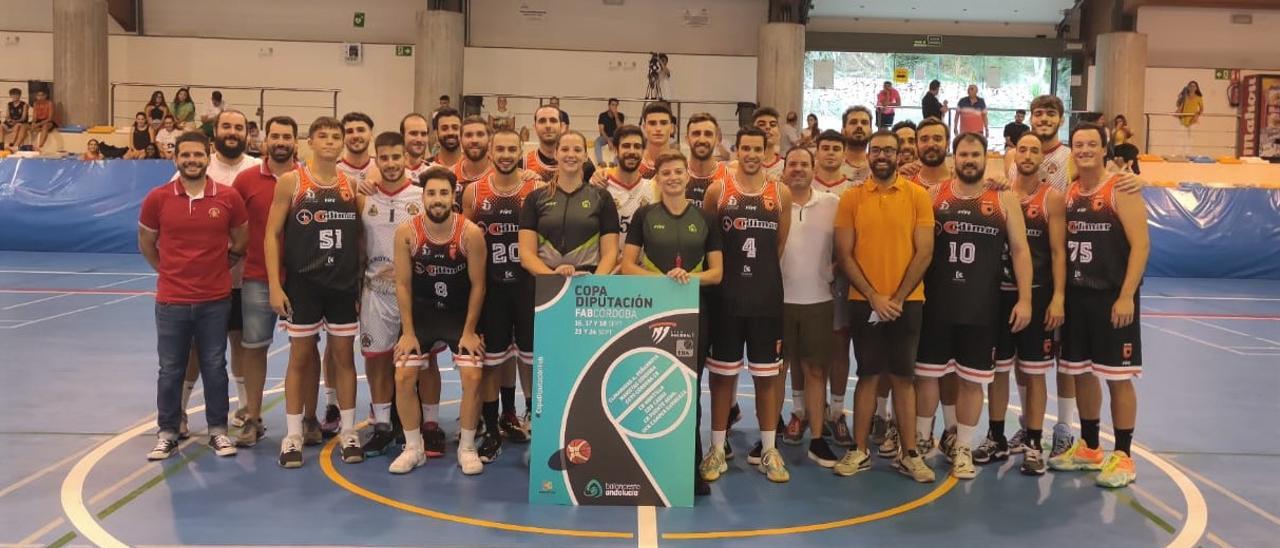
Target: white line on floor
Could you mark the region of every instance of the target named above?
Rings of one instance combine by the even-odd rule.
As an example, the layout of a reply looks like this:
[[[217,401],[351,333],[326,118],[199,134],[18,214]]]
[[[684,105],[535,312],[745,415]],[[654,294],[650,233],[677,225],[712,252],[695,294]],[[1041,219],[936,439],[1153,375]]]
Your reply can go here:
[[[143,295],[129,295],[124,297],[98,304],[80,308],[70,311],[46,317],[28,321],[8,326],[0,326],[7,329],[15,329],[79,313],[114,304],[142,296]]]
[[[1132,491],[1152,504],[1178,520],[1184,520],[1184,515],[1171,507],[1157,497],[1134,484],[1128,486]],[[1231,548],[1231,546],[1215,534],[1211,532],[1206,531],[1206,539],[1222,548]]]
[[[1142,300],[1155,299],[1182,300],[1226,301],[1252,301],[1275,302],[1280,302],[1280,298],[1246,297],[1227,297],[1205,296],[1173,296],[1151,295],[1142,295]]]
[[[30,305],[78,294],[85,294],[77,291],[78,292],[65,292],[57,294],[7,306],[0,310],[10,310]],[[144,275],[96,286],[90,289],[104,289],[152,277]]]
[[[1254,339],[1263,342],[1275,345],[1280,345],[1280,341],[1277,341],[1261,337],[1248,333],[1235,330],[1197,319],[1187,319],[1187,321],[1208,327],[1214,328],[1226,332]]]
[[[1243,497],[1210,480],[1204,476],[1192,470],[1187,465],[1171,460],[1170,462],[1175,466],[1216,491],[1254,513],[1280,527],[1280,518],[1267,512]]]
[[[69,271],[35,270],[9,269],[0,269],[0,274],[19,274],[62,275],[89,275],[102,276],[106,275],[113,276],[156,276],[155,272],[91,272]]]
[[[28,475],[22,479],[0,490],[0,499],[16,491],[26,485],[78,458],[92,449],[94,445],[90,445],[57,462]]]
[[[658,545],[658,539],[655,507],[651,506],[639,506],[637,509],[637,544],[639,548],[656,548]]]
[[[1215,344],[1175,331],[1158,326],[1144,321],[1141,326],[1154,329],[1172,335],[1195,342],[1214,348],[1239,355],[1246,355],[1246,354],[1228,347]]]

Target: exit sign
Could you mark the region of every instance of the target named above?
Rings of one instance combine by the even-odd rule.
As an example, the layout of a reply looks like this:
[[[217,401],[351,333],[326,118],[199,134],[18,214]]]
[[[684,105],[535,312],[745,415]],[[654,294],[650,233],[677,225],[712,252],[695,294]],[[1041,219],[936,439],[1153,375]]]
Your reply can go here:
[[[395,55],[402,57],[411,57],[413,54],[413,46],[409,45],[397,45],[395,49]]]
[[[1227,80],[1238,79],[1238,69],[1215,69],[1215,80]]]
[[[357,28],[363,28],[365,25],[365,21],[366,17],[364,12],[355,12],[353,18],[353,26]]]

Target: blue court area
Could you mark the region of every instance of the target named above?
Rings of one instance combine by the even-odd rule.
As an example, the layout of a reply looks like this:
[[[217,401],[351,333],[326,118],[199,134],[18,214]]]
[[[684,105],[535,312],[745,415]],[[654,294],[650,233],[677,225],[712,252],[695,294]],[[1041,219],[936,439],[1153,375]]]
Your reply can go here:
[[[728,473],[694,509],[671,509],[531,506],[527,502],[526,446],[508,444],[502,457],[479,477],[463,477],[455,465],[455,448],[407,476],[390,476],[385,456],[346,466],[327,448],[307,448],[304,468],[286,472],[274,462],[284,424],[282,378],[288,345],[279,333],[271,351],[265,404],[268,437],[257,447],[223,459],[206,450],[199,387],[192,401],[192,437],[174,459],[150,464],[143,458],[154,442],[156,366],[151,271],[137,255],[0,252],[0,543],[4,545],[473,545],[641,545],[830,546],[873,543],[890,536],[901,545],[1151,546],[1156,545],[1273,546],[1280,529],[1280,432],[1275,418],[1280,415],[1280,281],[1148,278],[1142,299],[1146,374],[1138,383],[1140,407],[1135,449],[1140,480],[1127,490],[1103,491],[1084,473],[1059,473],[1031,479],[1017,472],[1020,457],[982,468],[976,480],[960,483],[947,479],[945,460],[936,452],[927,459],[939,473],[938,483],[920,486],[894,472],[885,459],[852,478],[839,478],[809,462],[802,447],[783,446],[792,474],[791,484],[772,484],[745,463],[745,452],[756,439],[748,378],[741,379],[745,417],[729,438],[739,453]],[[453,438],[459,389],[455,372],[445,371],[443,423]],[[359,409],[367,409],[368,388],[361,384]]]

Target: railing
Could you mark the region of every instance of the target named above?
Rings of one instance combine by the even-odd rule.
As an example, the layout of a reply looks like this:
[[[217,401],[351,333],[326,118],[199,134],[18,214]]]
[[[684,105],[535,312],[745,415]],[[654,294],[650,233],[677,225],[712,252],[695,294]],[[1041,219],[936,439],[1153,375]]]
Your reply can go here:
[[[684,137],[683,120],[694,113],[707,112],[716,117],[723,135],[730,136],[736,134],[739,127],[738,101],[669,101],[679,127],[674,133],[675,142],[679,143]],[[581,132],[592,142],[599,135],[597,120],[600,113],[606,110],[608,97],[558,96],[561,108],[570,118],[570,128]],[[497,110],[496,97],[501,96],[507,98],[509,112],[516,117],[516,131],[525,126],[532,131],[534,112],[549,101],[549,96],[517,95],[481,92],[465,94],[484,98],[483,113]],[[619,112],[625,115],[625,123],[639,125],[643,106],[655,100],[617,97],[619,104]]]
[[[1237,140],[1239,133],[1241,118],[1238,114],[1200,114],[1196,123],[1186,127],[1180,122],[1187,115],[1173,112],[1144,112],[1146,123],[1145,141],[1146,145],[1144,152],[1159,155],[1181,155],[1196,154],[1214,157],[1227,155],[1238,156],[1240,152]]]
[[[243,112],[251,120],[256,120],[260,126],[271,117],[285,115],[293,117],[299,123],[299,132],[305,134],[311,120],[322,115],[337,116],[339,89],[305,88],[286,88],[251,86],[234,86],[191,84],[171,84],[128,82],[111,82],[110,116],[112,125],[119,127],[131,125],[137,112],[143,111],[154,91],[164,91],[166,103],[172,107],[174,96],[179,88],[188,88],[192,98],[196,103],[196,124],[199,125],[199,117],[211,100],[210,95],[213,91],[221,91],[225,105]]]

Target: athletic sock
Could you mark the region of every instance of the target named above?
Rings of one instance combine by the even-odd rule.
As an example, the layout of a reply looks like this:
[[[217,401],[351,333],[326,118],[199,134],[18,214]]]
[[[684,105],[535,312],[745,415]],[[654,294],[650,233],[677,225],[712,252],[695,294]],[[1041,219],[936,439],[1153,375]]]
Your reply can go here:
[[[407,429],[404,430],[405,444],[406,447],[415,447],[420,448],[424,446],[423,438],[419,429],[416,428],[411,430]]]
[[[182,412],[186,414],[186,410],[189,406],[190,397],[195,385],[195,381],[184,381],[182,393]]]
[[[390,424],[390,419],[391,403],[374,403],[372,405],[375,424]]]
[[[326,400],[326,406],[337,406],[338,404],[337,393],[336,388],[331,388],[327,386],[324,389]]]
[[[999,441],[1005,440],[1005,420],[995,421],[993,420],[989,422],[989,437],[994,440]]]
[[[776,439],[776,430],[768,431],[760,430],[762,451],[770,449],[775,447]]]
[[[916,418],[917,426],[917,440],[927,440],[932,438],[933,434],[932,430],[933,426],[933,416],[919,416]]]
[[[475,449],[475,441],[476,429],[468,429],[462,428],[460,434],[459,449]]]
[[[1127,455],[1131,455],[1131,446],[1134,429],[1130,428],[1131,429],[1115,429],[1115,451],[1122,451]]]
[[[499,402],[496,400],[484,402],[482,408],[482,416],[486,429],[487,435],[496,435],[500,432],[498,427],[499,407]]]
[[[962,446],[971,447],[976,429],[976,425],[968,425],[957,423],[957,439],[955,443],[957,447]]]
[[[343,432],[354,431],[355,409],[351,408],[352,409],[340,409],[341,425],[341,431]]]
[[[237,401],[238,405],[237,409],[246,409],[247,405],[247,390],[246,390],[244,377],[234,377],[235,387],[236,385]]]
[[[1070,398],[1060,397],[1058,400],[1058,418],[1057,423],[1066,425],[1068,428],[1075,421],[1077,410],[1076,398]]]
[[[711,444],[712,448],[717,448],[715,447],[723,448],[726,439],[726,435],[727,431],[723,430],[719,431],[711,430]]]
[[[301,438],[303,434],[303,414],[286,414],[287,436],[294,436]]]
[[[837,394],[831,394],[831,400],[828,412],[828,419],[832,421],[840,420],[843,414],[845,393],[839,393]]]
[[[502,412],[506,413],[508,412],[513,414],[516,413],[515,404],[515,386],[502,386],[500,389],[500,399]]]
[[[1081,437],[1084,441],[1087,447],[1091,449],[1097,449],[1099,446],[1099,441],[1100,419],[1082,419],[1080,420],[1081,426]]]
[[[876,397],[876,415],[885,420],[889,419],[889,397]]]
[[[792,414],[802,420],[805,418],[805,394],[804,390],[800,390],[792,389]]]
[[[1021,411],[1019,413],[1019,423],[1020,427],[1025,428],[1025,418],[1027,405],[1028,405],[1026,396],[1027,386],[1023,384],[1018,384],[1016,387],[1019,397]]]
[[[439,423],[439,404],[421,404],[422,415],[423,417],[423,422],[428,423]]]
[[[1036,430],[1028,429],[1025,440],[1026,446],[1039,450],[1041,447],[1043,432],[1042,430]]]
[[[947,429],[957,426],[956,409],[956,405],[944,405],[942,406],[944,417],[944,427]]]

